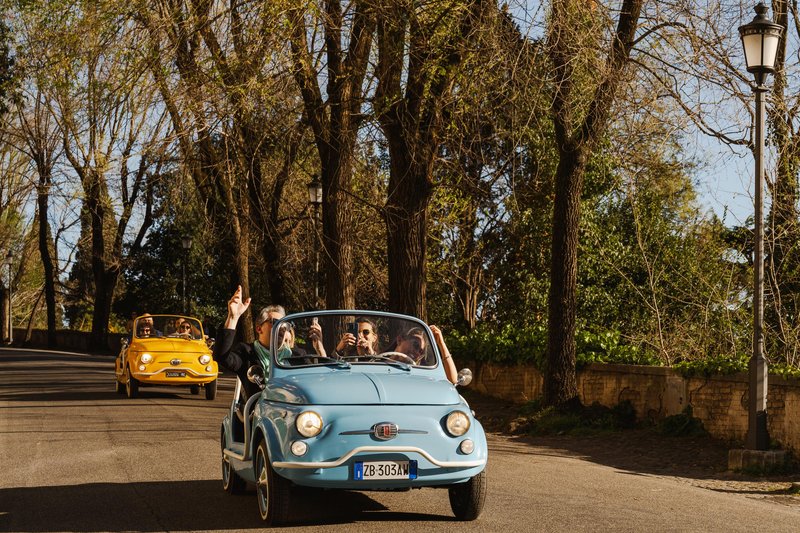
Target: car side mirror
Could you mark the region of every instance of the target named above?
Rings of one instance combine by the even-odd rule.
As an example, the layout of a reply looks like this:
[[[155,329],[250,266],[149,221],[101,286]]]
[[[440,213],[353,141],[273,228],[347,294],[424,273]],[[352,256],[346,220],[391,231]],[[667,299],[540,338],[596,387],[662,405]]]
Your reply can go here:
[[[210,337],[206,336],[205,340],[208,347],[211,348],[212,348],[215,342],[215,339]]]
[[[128,347],[129,343],[129,341],[127,337],[122,337],[120,341],[122,351]]]
[[[254,365],[249,367],[247,373],[247,377],[249,381],[258,385],[263,390],[265,386],[265,383],[263,370],[259,365]]]
[[[472,380],[473,376],[471,370],[466,367],[458,372],[456,386],[466,386],[470,384]]]

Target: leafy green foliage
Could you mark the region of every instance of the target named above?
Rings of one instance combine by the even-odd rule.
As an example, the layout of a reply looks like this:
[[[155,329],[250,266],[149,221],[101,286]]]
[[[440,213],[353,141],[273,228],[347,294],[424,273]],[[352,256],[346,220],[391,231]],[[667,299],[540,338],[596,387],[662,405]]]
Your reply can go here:
[[[732,357],[728,355],[720,355],[687,361],[679,361],[672,366],[679,371],[686,377],[699,376],[728,375],[747,371],[748,359],[746,355],[743,354],[738,357]]]
[[[599,333],[580,331],[576,333],[577,357],[579,366],[591,363],[607,363],[641,365],[657,365],[661,360],[650,351],[639,346],[626,343],[619,331],[606,331]]]
[[[529,326],[517,326],[507,323],[498,331],[494,331],[482,325],[465,335],[453,333],[447,341],[452,352],[462,358],[505,364],[531,364],[542,371],[546,360],[547,332],[545,324],[536,324]],[[656,365],[660,362],[658,358],[644,348],[626,343],[619,332],[608,331],[600,333],[580,331],[576,334],[577,348],[577,363],[578,367],[593,363],[609,363],[647,365]]]
[[[800,368],[787,364],[784,362],[777,362],[779,363],[769,365],[769,373],[780,376],[784,378],[793,378],[797,379],[800,378]]]

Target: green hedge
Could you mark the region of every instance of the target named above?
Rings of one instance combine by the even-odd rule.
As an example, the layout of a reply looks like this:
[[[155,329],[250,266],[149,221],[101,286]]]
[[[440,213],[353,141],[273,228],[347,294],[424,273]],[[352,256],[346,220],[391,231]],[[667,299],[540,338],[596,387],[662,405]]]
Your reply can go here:
[[[541,371],[545,369],[546,359],[547,335],[546,325],[538,325],[523,327],[507,325],[498,331],[485,327],[479,327],[465,335],[456,332],[449,336],[447,341],[452,353],[458,358],[512,365],[517,364],[530,364]],[[614,331],[597,332],[577,331],[576,336],[576,367],[580,369],[591,363],[664,366],[664,362],[651,351],[640,346],[626,343],[620,332]],[[687,377],[695,376],[728,375],[747,371],[749,354],[742,354],[736,357],[721,355],[690,361],[676,362],[673,367]],[[800,378],[800,368],[779,364],[769,366],[770,374]]]
[[[546,363],[547,331],[544,325],[522,327],[507,325],[498,331],[480,327],[465,335],[456,333],[450,336],[447,341],[451,351],[458,356],[474,360],[506,364],[531,364],[542,371]],[[619,332],[600,332],[578,331],[576,335],[576,363],[579,368],[591,363],[611,363],[641,365],[661,365],[660,361],[655,355],[641,347],[625,343]]]

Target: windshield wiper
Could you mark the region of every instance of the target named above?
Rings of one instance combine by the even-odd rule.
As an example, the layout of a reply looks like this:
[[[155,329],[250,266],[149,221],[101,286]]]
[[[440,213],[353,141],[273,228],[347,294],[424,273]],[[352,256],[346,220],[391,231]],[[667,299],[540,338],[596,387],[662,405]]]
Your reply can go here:
[[[387,356],[376,355],[374,356],[369,356],[371,360],[367,362],[378,361],[395,366],[403,370],[410,371],[411,369],[410,365]]]
[[[338,367],[347,369],[351,368],[351,364],[346,361],[330,358],[331,357],[317,356],[318,364],[329,365],[334,365]]]

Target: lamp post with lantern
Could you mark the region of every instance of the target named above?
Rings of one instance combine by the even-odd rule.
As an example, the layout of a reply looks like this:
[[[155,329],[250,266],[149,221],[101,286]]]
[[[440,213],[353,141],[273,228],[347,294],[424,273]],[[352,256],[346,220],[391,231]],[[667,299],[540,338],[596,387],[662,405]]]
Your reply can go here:
[[[769,9],[761,2],[755,7],[756,16],[750,23],[740,26],[739,31],[743,45],[748,72],[754,74],[755,84],[752,88],[755,96],[755,139],[754,146],[755,168],[755,190],[754,209],[755,213],[754,244],[753,340],[752,353],[749,365],[749,399],[747,448],[753,450],[767,450],[769,446],[769,436],[767,430],[767,400],[768,370],[764,352],[763,325],[764,275],[763,195],[764,183],[764,117],[765,113],[764,94],[767,90],[764,84],[767,75],[775,72],[775,63],[783,28],[769,19],[766,14]]]
[[[8,269],[8,287],[7,291],[8,297],[8,318],[7,322],[8,332],[8,343],[13,344],[13,317],[12,294],[12,269],[13,253],[9,250],[3,262],[3,263]]]
[[[181,243],[183,251],[182,270],[182,312],[185,316],[188,312],[187,301],[187,293],[186,270],[188,255],[192,245],[192,236],[187,234],[181,237]]]
[[[319,288],[319,256],[318,227],[319,211],[321,207],[323,194],[322,184],[318,176],[314,175],[312,181],[307,184],[309,199],[309,203],[313,209],[314,252],[314,306],[318,307],[320,303]]]

